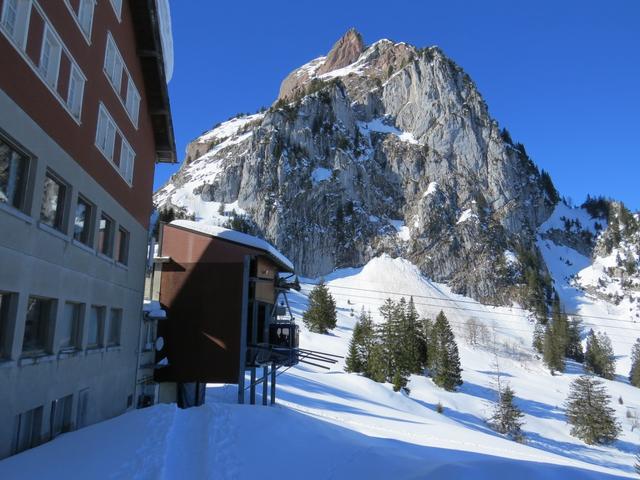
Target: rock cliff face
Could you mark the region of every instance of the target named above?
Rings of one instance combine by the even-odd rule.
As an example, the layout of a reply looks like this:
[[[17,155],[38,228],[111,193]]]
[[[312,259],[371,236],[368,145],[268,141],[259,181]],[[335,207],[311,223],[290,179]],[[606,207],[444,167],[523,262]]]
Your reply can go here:
[[[194,213],[200,221],[220,222],[221,203],[230,204],[245,214],[253,232],[269,240],[293,260],[300,274],[316,277],[343,266],[357,266],[384,252],[409,259],[434,280],[448,282],[456,290],[479,299],[504,300],[522,274],[506,253],[534,245],[537,229],[551,214],[558,196],[548,176],[541,175],[521,144],[514,144],[493,118],[472,80],[436,47],[421,49],[383,39],[365,48],[359,34],[351,29],[326,56],[314,60],[291,73],[283,82],[278,99],[267,112],[230,120],[193,141],[187,149],[187,158],[179,172],[154,196],[158,208],[175,207]]]

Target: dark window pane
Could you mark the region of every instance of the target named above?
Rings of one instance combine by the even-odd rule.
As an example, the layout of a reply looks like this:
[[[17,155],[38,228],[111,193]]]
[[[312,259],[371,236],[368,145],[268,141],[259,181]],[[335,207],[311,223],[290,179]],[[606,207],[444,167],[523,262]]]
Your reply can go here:
[[[117,259],[120,264],[126,265],[128,260],[129,237],[129,233],[124,229],[121,226],[118,231],[117,248],[118,255]]]
[[[41,221],[50,226],[59,230],[63,230],[65,196],[66,194],[66,186],[59,181],[53,178],[51,175],[47,174],[44,183],[43,196],[41,210]]]
[[[28,166],[28,160],[10,147],[9,145],[0,140],[0,203],[6,203],[18,209],[24,209],[24,200],[27,180]]]
[[[90,204],[80,197],[78,197],[78,201],[76,207],[74,226],[74,239],[88,245],[90,242],[92,208]]]
[[[11,297],[11,294],[3,293],[0,292],[0,358],[9,356],[8,348],[9,350],[8,339],[8,323],[9,309]]]
[[[88,346],[91,347],[97,347],[102,345],[102,341],[104,328],[105,307],[95,306],[91,306],[91,313],[89,323]]]
[[[109,217],[104,214],[103,213],[100,220],[99,237],[99,243],[98,241],[99,252],[103,254],[108,256],[112,256],[113,250],[113,239],[114,235],[113,228],[113,221]]]
[[[29,352],[45,350],[48,339],[49,326],[52,312],[52,301],[49,300],[31,297],[28,302],[23,345],[23,352]]]
[[[111,314],[109,324],[109,328],[108,345],[112,346],[120,344],[120,337],[122,318],[122,309],[111,309]]]
[[[56,323],[60,326],[56,329],[60,331],[60,348],[66,348],[77,347],[78,341],[78,332],[81,316],[81,305],[73,303],[65,303],[62,318]]]

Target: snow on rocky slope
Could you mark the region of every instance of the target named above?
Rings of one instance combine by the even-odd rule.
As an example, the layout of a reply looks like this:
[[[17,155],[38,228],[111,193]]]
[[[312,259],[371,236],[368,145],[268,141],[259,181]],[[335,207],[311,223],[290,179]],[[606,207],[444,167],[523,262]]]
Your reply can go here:
[[[562,411],[570,382],[581,373],[581,366],[570,363],[566,373],[552,377],[530,348],[533,325],[526,312],[516,307],[487,307],[451,292],[446,286],[428,281],[411,262],[382,255],[360,268],[343,269],[325,277],[338,306],[338,327],[326,336],[302,330],[301,346],[340,355],[346,353],[357,313],[362,307],[374,314],[384,299],[412,295],[421,314],[432,317],[442,308],[454,327],[460,349],[464,383],[457,392],[445,392],[423,376],[412,376],[409,395],[394,392],[389,384],[379,384],[356,374],[344,373],[342,362],[327,371],[301,364],[279,375],[278,404],[275,408],[234,404],[236,386],[210,385],[206,406],[182,411],[171,405],[159,405],[61,436],[47,444],[0,462],[0,478],[24,479],[31,478],[231,478],[235,479],[297,477],[313,479],[370,478],[480,479],[484,478],[599,479],[633,477],[634,454],[638,448],[638,433],[625,413],[640,410],[640,392],[621,379],[605,382],[624,432],[618,441],[610,447],[588,446],[571,436]],[[510,441],[492,432],[485,424],[495,398],[494,383],[496,357],[502,376],[516,391],[516,402],[525,413],[526,445]],[[465,338],[464,322],[473,317],[488,328],[491,336],[485,344],[470,346]],[[613,342],[622,365],[634,338],[640,335],[640,325]],[[295,316],[301,318],[313,280],[305,280],[302,291],[290,297]],[[594,300],[587,308],[607,308],[601,300]],[[593,318],[589,322],[609,328],[606,321]],[[441,415],[434,408],[439,402],[445,407]]]

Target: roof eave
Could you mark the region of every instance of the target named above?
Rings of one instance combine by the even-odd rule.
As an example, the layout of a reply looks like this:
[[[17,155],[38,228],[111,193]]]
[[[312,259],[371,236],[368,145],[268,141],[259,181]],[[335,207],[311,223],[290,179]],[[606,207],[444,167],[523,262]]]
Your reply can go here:
[[[154,136],[157,163],[177,163],[177,158],[173,125],[165,69],[161,39],[159,19],[156,0],[129,0],[132,14],[136,40],[137,53],[143,73],[148,112],[151,118],[151,123]]]

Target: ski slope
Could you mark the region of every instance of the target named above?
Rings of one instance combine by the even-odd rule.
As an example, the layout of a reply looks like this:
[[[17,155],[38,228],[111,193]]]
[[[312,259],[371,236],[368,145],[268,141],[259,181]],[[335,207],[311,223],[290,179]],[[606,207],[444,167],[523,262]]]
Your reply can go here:
[[[551,376],[530,348],[533,325],[526,312],[518,308],[489,308],[450,292],[446,286],[427,281],[410,262],[382,255],[361,268],[339,270],[325,279],[337,302],[339,315],[337,328],[325,336],[302,330],[301,347],[345,355],[357,314],[363,307],[377,317],[377,308],[386,298],[412,295],[421,314],[432,317],[442,308],[454,327],[460,351],[464,383],[457,392],[445,392],[425,377],[413,376],[409,382],[410,394],[392,392],[391,385],[373,382],[359,375],[344,373],[342,361],[327,371],[303,363],[278,376],[278,406],[268,407],[235,404],[236,386],[209,385],[206,406],[181,411],[173,405],[156,405],[60,437],[51,442],[0,462],[0,478],[112,478],[158,479],[207,478],[238,479],[271,478],[340,479],[366,478],[491,479],[502,478],[543,479],[595,479],[634,478],[633,465],[638,443],[638,428],[634,432],[625,412],[640,410],[640,392],[621,379],[605,382],[624,431],[618,441],[609,447],[588,446],[569,435],[562,408],[571,381],[581,373],[581,366],[569,363],[566,374]],[[488,429],[485,422],[495,398],[494,383],[497,362],[503,381],[508,381],[516,392],[516,402],[524,412],[526,445],[510,441]],[[470,317],[487,326],[491,334],[485,344],[473,346],[466,342],[464,324]],[[296,318],[301,318],[313,280],[305,280],[302,292],[289,296]],[[613,343],[621,361],[628,354],[631,344]],[[640,335],[640,329],[627,336],[629,343]],[[440,415],[434,406],[440,402],[445,408]]]

